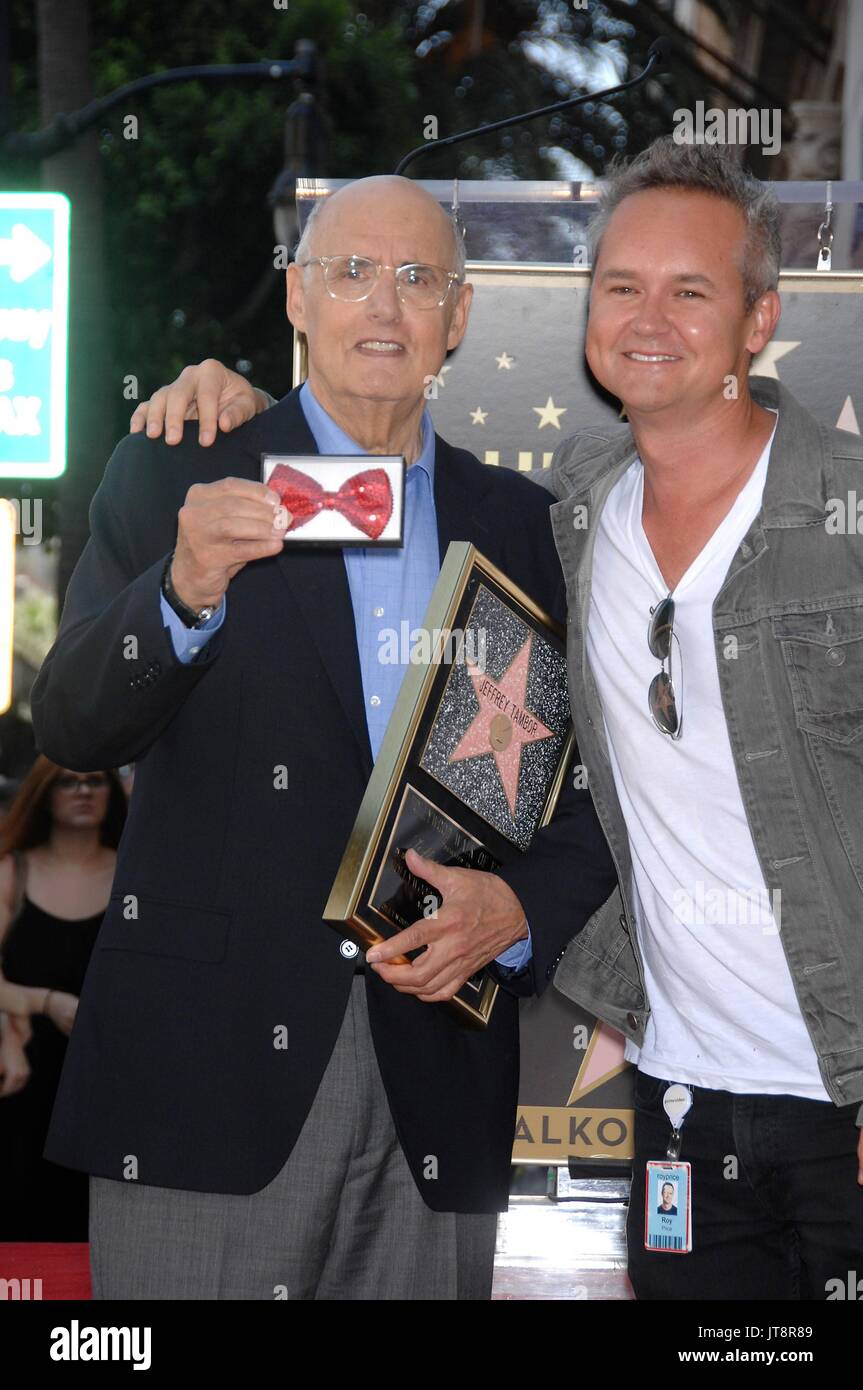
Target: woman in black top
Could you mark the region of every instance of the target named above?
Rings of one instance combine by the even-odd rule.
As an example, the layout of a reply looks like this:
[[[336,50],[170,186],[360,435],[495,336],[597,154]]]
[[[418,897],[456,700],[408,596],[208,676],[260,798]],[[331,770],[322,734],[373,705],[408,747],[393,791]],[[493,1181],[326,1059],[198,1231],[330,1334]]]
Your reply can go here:
[[[87,1241],[87,1174],[63,1168],[44,1159],[42,1153],[65,1052],[89,958],[109,898],[119,840],[126,814],[126,796],[114,771],[77,774],[39,757],[19,790],[0,829],[0,1011],[0,1110],[0,1241]]]

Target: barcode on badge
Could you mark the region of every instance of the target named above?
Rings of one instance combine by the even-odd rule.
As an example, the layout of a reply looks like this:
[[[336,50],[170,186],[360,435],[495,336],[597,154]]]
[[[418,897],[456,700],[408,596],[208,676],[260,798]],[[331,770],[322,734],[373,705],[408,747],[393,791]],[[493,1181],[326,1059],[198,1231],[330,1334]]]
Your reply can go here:
[[[684,1244],[683,1237],[656,1235],[651,1235],[647,1241],[648,1248],[666,1250],[671,1250],[682,1251]]]

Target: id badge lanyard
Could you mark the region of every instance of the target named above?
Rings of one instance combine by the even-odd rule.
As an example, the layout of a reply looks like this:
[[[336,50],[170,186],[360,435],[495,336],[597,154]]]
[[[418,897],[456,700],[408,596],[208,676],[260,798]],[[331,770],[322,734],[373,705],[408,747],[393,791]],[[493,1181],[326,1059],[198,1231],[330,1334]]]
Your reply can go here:
[[[663,1107],[671,1125],[671,1132],[665,1157],[672,1161],[679,1159],[681,1151],[681,1130],[685,1119],[692,1106],[693,1098],[689,1087],[681,1083],[675,1083],[668,1087],[663,1096]]]

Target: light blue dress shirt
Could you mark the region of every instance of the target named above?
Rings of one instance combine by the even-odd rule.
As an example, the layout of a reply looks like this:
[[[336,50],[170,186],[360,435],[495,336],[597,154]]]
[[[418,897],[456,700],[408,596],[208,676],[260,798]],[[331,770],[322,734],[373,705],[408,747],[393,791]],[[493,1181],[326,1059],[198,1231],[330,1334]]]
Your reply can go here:
[[[416,462],[407,469],[405,489],[404,545],[400,548],[346,547],[343,553],[354,613],[366,717],[372,753],[376,759],[407,668],[404,659],[410,652],[409,632],[420,627],[441,569],[434,495],[435,440],[430,414],[426,408],[422,418],[422,447]],[[331,419],[305,382],[300,392],[300,403],[321,454],[365,455],[366,451]],[[394,647],[401,660],[389,661]]]
[[[377,756],[404,677],[412,644],[410,633],[421,626],[440,569],[439,548],[434,495],[435,442],[431,418],[427,408],[422,415],[422,451],[406,472],[405,491],[404,546],[396,549],[371,546],[344,548],[343,554],[354,614],[367,726],[374,760]],[[366,451],[337,425],[316,399],[306,381],[298,398],[320,454],[366,455]],[[191,662],[225,619],[225,597],[213,617],[201,629],[188,629],[161,594],[161,611],[179,661]],[[522,969],[530,958],[532,948],[529,935],[497,958],[499,963],[513,970]]]

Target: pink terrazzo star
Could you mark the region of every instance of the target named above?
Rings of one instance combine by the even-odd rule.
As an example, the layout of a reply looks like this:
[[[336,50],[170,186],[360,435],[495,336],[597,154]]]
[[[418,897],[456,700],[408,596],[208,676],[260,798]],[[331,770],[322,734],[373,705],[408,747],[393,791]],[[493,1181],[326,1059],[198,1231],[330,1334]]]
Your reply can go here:
[[[604,1022],[597,1021],[592,1041],[566,1104],[571,1106],[581,1096],[621,1072],[625,1065],[624,1057],[625,1039],[619,1032]]]
[[[450,763],[492,752],[494,756],[511,814],[515,813],[522,749],[526,745],[555,735],[524,706],[533,637],[527,639],[502,677],[493,681],[473,663],[468,663],[468,671],[481,709],[450,756]]]

